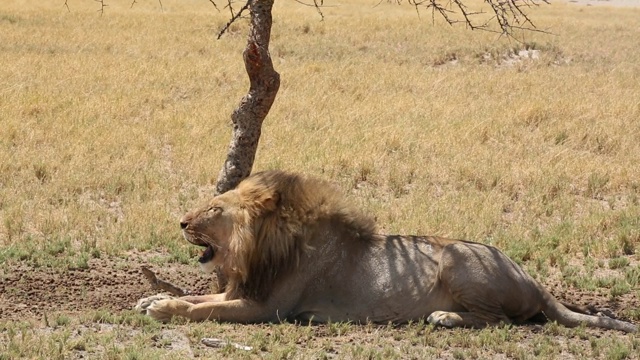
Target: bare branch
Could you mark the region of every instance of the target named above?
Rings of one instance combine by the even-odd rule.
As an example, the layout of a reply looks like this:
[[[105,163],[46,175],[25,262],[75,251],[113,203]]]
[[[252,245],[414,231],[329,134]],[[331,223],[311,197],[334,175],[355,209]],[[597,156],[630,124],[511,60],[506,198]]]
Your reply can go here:
[[[245,4],[239,11],[239,12],[232,16],[232,17],[218,34],[217,39],[220,39],[222,36],[237,19],[241,17],[242,13],[250,7],[251,0],[248,0]],[[231,2],[230,0],[228,5],[231,9]],[[232,15],[234,10],[231,10]]]
[[[164,12],[164,10],[163,5],[161,0],[158,0],[160,7],[162,12]],[[130,6],[130,8],[134,8],[133,7],[137,2],[136,0],[132,0],[132,2]]]
[[[108,5],[104,3],[104,0],[93,0],[95,1],[99,3],[100,3],[101,6],[99,10],[96,10],[100,13],[101,17],[104,13],[104,10]]]
[[[538,29],[524,10],[544,3],[549,5],[549,0],[484,0],[491,10],[487,12],[494,15],[483,22],[479,22],[476,15],[488,14],[483,11],[470,11],[464,0],[385,0],[390,3],[402,4],[406,3],[414,7],[419,17],[421,8],[431,9],[433,23],[437,14],[445,20],[448,24],[453,25],[459,23],[464,23],[466,27],[472,30],[480,30],[498,33],[513,38],[515,30],[530,31],[544,33],[550,32]],[[234,8],[235,0],[226,0],[227,4],[223,7],[230,10],[230,19],[216,37],[220,39],[223,34],[228,31],[230,26],[248,9],[252,0],[244,0],[244,5],[236,12]],[[324,5],[324,0],[293,0],[304,6],[314,7],[324,21],[323,7],[329,7]],[[104,0],[93,0],[101,4],[98,11],[102,16],[107,5]],[[207,0],[214,6],[216,10],[220,11],[215,0]],[[164,13],[163,0],[158,0],[161,9]],[[64,5],[70,13],[68,0],[65,0]],[[499,31],[491,27],[492,22],[497,24]],[[384,0],[379,0],[374,6],[380,5]],[[132,0],[131,9],[138,1]]]
[[[491,10],[488,12],[494,14],[487,21],[479,22],[476,15],[487,14],[483,11],[471,11],[465,3],[465,0],[386,0],[389,2],[393,2],[397,4],[407,3],[415,7],[417,12],[419,7],[430,8],[432,11],[432,21],[435,21],[435,13],[439,14],[448,24],[453,25],[459,23],[464,23],[466,27],[472,30],[480,30],[494,32],[514,38],[514,30],[522,30],[546,33],[549,32],[538,29],[526,13],[525,9],[545,3],[549,4],[548,0],[484,0]],[[496,23],[499,29],[497,30],[491,28],[491,23]]]
[[[229,8],[231,15],[232,20],[235,16],[233,11],[232,0],[228,0],[228,2],[227,7]],[[249,0],[247,0],[247,2],[244,7],[248,7],[249,4]]]
[[[324,0],[313,0],[313,4],[302,2],[304,1],[298,0],[293,0],[300,4],[305,6],[314,7],[318,13],[321,17],[321,21],[325,20],[324,19],[324,15],[321,10],[321,8],[326,7],[336,7],[334,6],[325,6],[324,4]]]
[[[214,7],[219,13],[220,11],[217,5],[214,0],[209,0],[209,1]]]
[[[323,0],[319,0],[321,1],[319,3],[318,0],[313,0],[315,8],[320,16],[321,16],[321,21],[325,20],[324,19],[324,15],[319,7],[323,5]]]

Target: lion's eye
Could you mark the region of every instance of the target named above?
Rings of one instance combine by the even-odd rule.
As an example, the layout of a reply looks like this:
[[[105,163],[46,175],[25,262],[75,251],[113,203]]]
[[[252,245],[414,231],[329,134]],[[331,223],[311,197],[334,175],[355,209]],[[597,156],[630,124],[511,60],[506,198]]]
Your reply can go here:
[[[222,212],[222,208],[215,206],[213,206],[208,209],[208,212],[213,214],[214,213],[220,213]]]

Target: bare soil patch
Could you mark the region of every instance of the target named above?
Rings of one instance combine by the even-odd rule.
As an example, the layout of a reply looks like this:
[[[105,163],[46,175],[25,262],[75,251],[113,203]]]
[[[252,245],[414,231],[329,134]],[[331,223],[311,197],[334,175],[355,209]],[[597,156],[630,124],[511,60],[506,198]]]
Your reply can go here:
[[[87,268],[69,269],[38,267],[22,262],[7,263],[0,267],[0,320],[32,324],[26,340],[38,338],[43,344],[35,351],[26,350],[17,357],[38,354],[50,357],[56,354],[72,359],[91,358],[122,358],[146,355],[141,358],[259,358],[385,358],[423,358],[459,359],[464,358],[538,358],[579,358],[578,354],[593,358],[620,358],[616,346],[609,349],[608,342],[631,349],[637,347],[634,337],[600,329],[587,329],[583,332],[559,330],[536,323],[509,328],[480,331],[469,329],[428,329],[424,327],[407,325],[397,326],[375,325],[326,324],[314,326],[287,324],[267,324],[247,325],[207,323],[202,324],[178,323],[149,328],[140,323],[114,324],[93,320],[81,320],[99,308],[113,314],[122,314],[133,307],[140,298],[156,294],[142,273],[141,266],[148,266],[161,278],[194,294],[208,293],[215,279],[202,273],[196,264],[167,263],[167,253],[129,253],[126,257],[106,257],[89,260]],[[635,291],[613,299],[604,288],[594,292],[568,287],[560,280],[559,271],[542,280],[555,296],[564,301],[585,306],[593,306],[606,314],[626,320],[623,310],[640,308],[640,302]],[[229,345],[211,348],[200,341],[204,338],[214,337]],[[59,327],[53,320],[62,314],[76,319],[70,321],[71,327]],[[8,334],[0,334],[0,345],[5,341],[14,342],[7,349],[23,346]],[[632,350],[624,350],[627,358],[636,358]],[[60,345],[60,338],[66,337],[66,343]]]
[[[0,318],[5,319],[23,320],[31,318],[41,318],[46,313],[56,312],[75,313],[96,309],[104,309],[112,311],[119,311],[132,308],[139,299],[156,293],[142,274],[141,266],[145,265],[153,269],[166,280],[179,285],[197,294],[207,292],[212,280],[199,271],[198,267],[184,264],[168,264],[156,265],[149,261],[154,258],[148,254],[131,253],[127,258],[105,258],[90,260],[87,268],[77,269],[67,269],[36,267],[21,263],[9,264],[0,269]]]
[[[7,264],[0,269],[0,318],[11,320],[42,319],[45,313],[60,312],[72,314],[90,310],[103,309],[116,312],[133,308],[139,299],[155,294],[158,290],[153,290],[141,271],[141,266],[147,266],[155,271],[158,276],[195,294],[204,294],[210,292],[214,278],[201,272],[197,265],[172,263],[154,264],[153,258],[163,255],[146,253],[130,253],[127,258],[103,258],[90,260],[87,268],[77,269],[66,269],[38,267],[22,263]],[[559,300],[583,306],[591,306],[626,320],[620,315],[624,309],[640,307],[640,300],[632,293],[614,298],[604,293],[597,293],[569,287],[561,283],[558,276],[551,276],[542,282]]]

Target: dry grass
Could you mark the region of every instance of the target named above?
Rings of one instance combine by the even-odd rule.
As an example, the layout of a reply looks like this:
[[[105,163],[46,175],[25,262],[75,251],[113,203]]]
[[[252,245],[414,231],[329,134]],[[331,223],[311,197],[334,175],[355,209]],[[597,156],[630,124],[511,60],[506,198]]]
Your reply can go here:
[[[398,327],[390,325],[373,325],[359,326],[342,323],[318,326],[302,324],[237,325],[212,323],[192,323],[176,322],[163,326],[141,315],[126,312],[116,315],[101,311],[95,311],[84,316],[72,319],[59,314],[51,318],[45,330],[25,324],[6,324],[1,327],[7,358],[40,358],[55,359],[78,358],[129,359],[175,359],[196,358],[219,359],[335,359],[476,359],[480,358],[543,359],[569,358],[634,359],[640,346],[640,340],[631,336],[605,337],[595,336],[582,328],[572,330],[552,324],[525,329],[508,327],[490,328],[471,332],[464,329],[436,329],[419,322]],[[217,349],[208,348],[200,343],[201,338],[213,336],[251,348],[249,351],[227,346]]]
[[[375,215],[385,232],[435,234],[493,243],[539,274],[587,258],[603,259],[602,268],[617,269],[620,278],[637,263],[640,238],[640,68],[640,10],[634,9],[593,8],[555,4],[531,10],[535,24],[556,34],[524,33],[522,43],[446,25],[424,13],[419,18],[411,7],[357,0],[326,9],[323,23],[313,9],[290,1],[277,1],[271,53],[282,78],[281,90],[264,127],[255,169],[282,168],[315,174],[338,182],[349,197]],[[177,218],[213,191],[212,184],[225,157],[230,133],[229,116],[248,86],[241,59],[247,24],[237,24],[218,42],[214,37],[229,15],[216,12],[208,1],[163,1],[163,11],[155,1],[140,1],[130,10],[130,1],[109,0],[104,16],[97,15],[97,2],[69,0],[70,14],[59,1],[4,0],[0,12],[0,261],[26,261],[54,265],[105,253],[117,255],[128,249],[164,248],[186,262],[195,250],[180,239]],[[537,59],[517,56],[522,49],[536,50]],[[637,280],[622,291],[639,293]],[[592,286],[571,277],[574,286]]]

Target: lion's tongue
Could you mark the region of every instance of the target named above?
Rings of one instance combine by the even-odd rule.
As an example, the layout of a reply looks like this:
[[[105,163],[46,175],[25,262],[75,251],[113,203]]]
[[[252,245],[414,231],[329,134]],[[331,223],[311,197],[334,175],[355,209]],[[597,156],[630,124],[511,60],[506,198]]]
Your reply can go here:
[[[214,251],[212,247],[211,246],[207,246],[202,255],[198,260],[201,263],[206,263],[210,261],[214,256]]]

